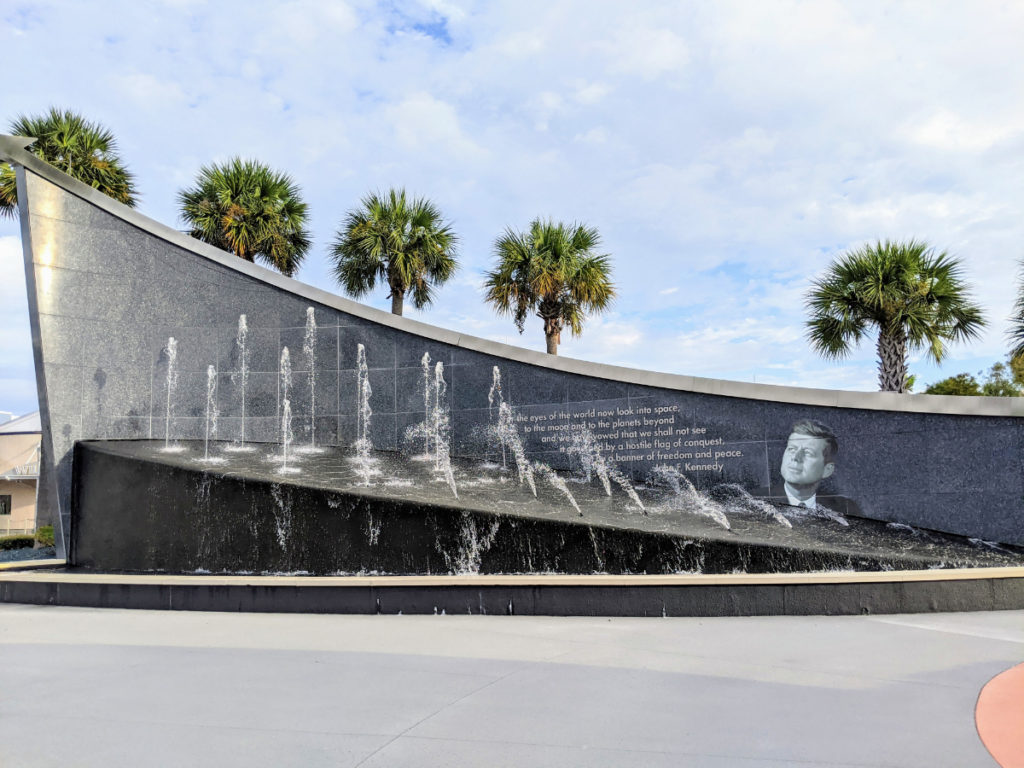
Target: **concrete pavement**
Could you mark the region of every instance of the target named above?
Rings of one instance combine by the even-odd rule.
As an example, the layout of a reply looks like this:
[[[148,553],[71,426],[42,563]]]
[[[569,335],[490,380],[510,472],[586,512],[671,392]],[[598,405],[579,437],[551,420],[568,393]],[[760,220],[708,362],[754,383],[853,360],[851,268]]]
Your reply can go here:
[[[898,766],[902,768],[996,766],[975,731],[974,710],[979,691],[993,676],[1024,660],[1024,611],[888,616],[620,619],[468,616],[357,616],[199,613],[0,605],[0,765],[9,768],[64,766],[111,768],[147,766],[358,766],[384,768],[444,766],[531,767],[670,766],[778,768],[785,766]]]

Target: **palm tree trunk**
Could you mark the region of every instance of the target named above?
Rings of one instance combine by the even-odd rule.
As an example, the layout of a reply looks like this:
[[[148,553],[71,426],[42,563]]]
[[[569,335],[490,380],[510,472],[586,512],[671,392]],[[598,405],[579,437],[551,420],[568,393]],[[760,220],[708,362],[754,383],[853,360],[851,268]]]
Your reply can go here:
[[[906,361],[907,357],[906,336],[902,329],[892,332],[882,329],[879,334],[877,343],[880,391],[905,392],[908,374]]]
[[[562,320],[558,303],[545,298],[541,301],[536,314],[543,320],[546,339],[547,354],[557,355],[560,342],[560,335],[562,328]]]
[[[404,298],[408,286],[403,283],[401,275],[397,273],[392,264],[388,272],[388,283],[390,290],[390,296],[392,300],[392,314],[401,316],[403,312]]]
[[[558,354],[558,347],[560,343],[561,320],[556,316],[546,316],[542,315],[546,340],[547,353],[554,355]]]
[[[546,340],[547,353],[553,355],[557,356],[558,350],[559,338],[557,334],[545,332]]]

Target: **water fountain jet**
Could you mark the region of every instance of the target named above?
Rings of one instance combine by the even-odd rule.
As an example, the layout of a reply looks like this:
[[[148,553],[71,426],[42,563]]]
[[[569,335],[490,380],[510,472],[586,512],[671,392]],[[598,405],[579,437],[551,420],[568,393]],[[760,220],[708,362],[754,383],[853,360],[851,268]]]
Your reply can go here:
[[[431,366],[431,361],[429,352],[424,352],[421,362],[421,366],[423,374],[424,388],[424,458],[430,458],[430,424],[432,423],[431,412],[432,399]]]
[[[492,383],[488,393],[488,412],[489,420],[496,427],[497,424],[495,410],[495,404],[497,404],[497,412],[500,416],[500,408],[504,400],[502,389],[500,368],[497,366],[493,366],[492,373]],[[502,469],[507,469],[507,452],[505,443],[499,439],[502,453]]]
[[[731,506],[761,514],[786,528],[793,528],[792,522],[776,507],[768,502],[753,496],[740,485],[733,483],[716,485],[710,492],[720,499],[720,503],[727,501],[731,502]]]
[[[595,436],[587,429],[579,429],[573,434],[569,447],[570,455],[576,457],[585,471],[588,483],[592,472],[598,475],[607,496],[611,496],[611,482],[615,482],[645,516],[648,512],[629,479],[615,466],[607,461]]]
[[[177,340],[173,337],[169,337],[163,352],[167,362],[166,383],[166,407],[164,452],[173,453],[179,453],[185,451],[184,447],[172,444],[170,439],[171,425],[173,417],[173,394],[178,382],[177,359]]]
[[[453,494],[458,498],[450,454],[449,440],[450,420],[447,408],[447,403],[444,399],[447,389],[444,377],[444,366],[443,362],[438,361],[435,367],[435,373],[433,389],[434,394],[433,425],[435,449],[435,470],[443,476]]]
[[[569,489],[565,481],[548,465],[535,460],[532,464],[532,469],[544,478],[558,491],[563,494],[578,514],[582,517],[583,513],[575,498]]]
[[[731,530],[731,525],[720,505],[702,495],[694,486],[690,480],[675,467],[670,465],[656,465],[651,472],[651,479],[656,484],[666,485],[673,493],[668,503],[670,508],[674,509],[678,508],[678,502],[683,501],[686,505],[685,510],[710,518],[726,530]]]
[[[372,391],[369,379],[369,371],[364,344],[357,344],[357,401],[356,405],[357,419],[356,431],[358,435],[355,442],[356,454],[356,463],[362,477],[362,485],[370,485],[373,459],[371,459],[372,445],[370,434],[370,420],[372,413],[370,402]]]
[[[204,452],[203,463],[223,463],[225,459],[216,457],[211,458],[209,454],[209,445],[211,436],[215,436],[217,431],[218,410],[216,401],[217,395],[217,371],[215,365],[209,365],[207,371],[206,421],[205,425]]]
[[[240,390],[240,405],[241,415],[240,438],[238,442],[224,447],[224,451],[234,453],[247,453],[254,452],[257,448],[246,444],[246,426],[247,388],[249,372],[249,367],[247,341],[248,330],[246,313],[239,315],[235,341],[235,348],[237,352],[238,367],[231,375],[231,380]]]
[[[308,368],[308,379],[310,395],[309,427],[310,435],[310,441],[307,451],[316,452],[315,424],[316,414],[316,351],[317,327],[314,308],[310,306],[307,311],[303,350]]]
[[[534,496],[537,495],[532,466],[527,457],[515,423],[511,407],[505,402],[500,402],[499,408],[497,432],[503,446],[507,446],[512,453],[516,466],[520,484],[526,482]]]
[[[282,453],[276,458],[282,462],[281,473],[291,473],[298,472],[297,467],[288,467],[289,453],[293,438],[291,405],[290,400],[290,392],[292,381],[292,371],[289,348],[285,346],[282,350],[279,367],[279,388],[281,400],[281,437]]]
[[[607,462],[592,432],[586,429],[576,431],[571,435],[568,450],[569,455],[578,461],[587,483],[591,483],[592,477],[596,474],[607,496],[611,496],[612,492]]]

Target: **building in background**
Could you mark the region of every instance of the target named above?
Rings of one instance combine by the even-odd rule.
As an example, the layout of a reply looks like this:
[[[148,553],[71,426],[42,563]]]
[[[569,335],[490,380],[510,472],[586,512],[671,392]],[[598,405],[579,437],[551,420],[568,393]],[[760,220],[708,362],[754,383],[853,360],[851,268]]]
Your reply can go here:
[[[37,525],[36,505],[40,458],[41,431],[40,416],[38,411],[0,424],[0,536],[11,534],[35,533]]]

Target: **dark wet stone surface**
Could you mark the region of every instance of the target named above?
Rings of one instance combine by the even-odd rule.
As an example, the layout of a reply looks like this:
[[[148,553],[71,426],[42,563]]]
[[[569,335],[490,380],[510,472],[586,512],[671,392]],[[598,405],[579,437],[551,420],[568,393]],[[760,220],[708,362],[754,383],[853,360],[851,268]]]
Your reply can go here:
[[[0,563],[51,559],[56,556],[54,547],[46,547],[38,548],[26,547],[28,548],[0,551]]]
[[[82,443],[89,453],[104,456],[105,477],[117,477],[117,458],[135,468],[125,478],[148,478],[147,465],[155,471],[143,496],[125,479],[126,505],[147,506],[142,518],[121,517],[119,522],[143,529],[131,531],[136,543],[119,568],[165,570],[349,572],[694,572],[848,570],[1020,565],[1024,560],[1022,549],[850,516],[825,517],[752,499],[736,486],[718,486],[699,499],[650,482],[636,488],[643,510],[614,482],[609,496],[595,478],[588,483],[580,473],[559,472],[581,511],[577,512],[564,493],[536,473],[536,497],[520,479],[510,456],[504,468],[498,451],[487,461],[453,460],[454,493],[432,458],[374,451],[368,476],[352,450],[326,447],[312,454],[299,445],[289,458],[289,472],[282,472],[281,446],[262,443],[248,453],[231,452],[225,444],[210,445],[211,462],[204,462],[201,442],[179,442],[180,452],[164,452],[161,441],[107,441]],[[79,550],[103,568],[103,544],[118,532],[96,533],[97,515],[119,515],[101,491],[89,512]],[[288,520],[287,536],[317,538],[315,557],[301,541],[285,544],[281,514]],[[391,514],[397,521],[385,548],[378,545],[380,528]],[[317,537],[324,535],[348,538],[327,551]],[[586,553],[574,551],[574,537],[589,537]],[[708,508],[725,515],[729,528],[707,514]],[[199,543],[193,548],[163,540],[173,537]],[[181,550],[172,558],[164,550]]]

